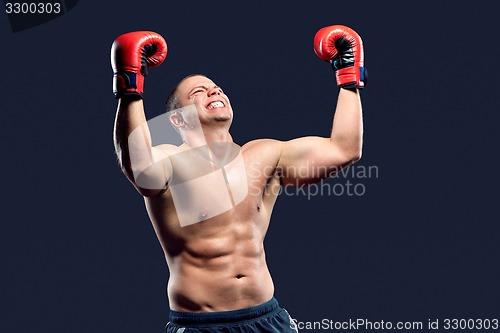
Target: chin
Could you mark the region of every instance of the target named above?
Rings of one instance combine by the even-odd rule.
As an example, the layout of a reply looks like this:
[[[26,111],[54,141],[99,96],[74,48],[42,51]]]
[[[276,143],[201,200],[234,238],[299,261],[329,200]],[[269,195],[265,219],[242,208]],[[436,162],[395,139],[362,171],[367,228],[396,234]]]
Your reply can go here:
[[[231,120],[232,118],[232,114],[225,112],[221,112],[223,113],[215,114],[213,115],[213,119],[220,121],[224,121]]]
[[[232,121],[232,118],[229,116],[218,116],[214,117],[214,120],[219,121],[223,121],[227,122],[228,121]]]

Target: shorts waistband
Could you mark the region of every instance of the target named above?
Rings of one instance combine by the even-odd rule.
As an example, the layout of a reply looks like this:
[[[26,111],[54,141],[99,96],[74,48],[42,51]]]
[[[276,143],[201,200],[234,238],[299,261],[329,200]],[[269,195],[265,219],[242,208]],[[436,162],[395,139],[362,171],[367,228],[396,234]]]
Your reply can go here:
[[[188,312],[170,311],[169,320],[171,324],[186,325],[221,323],[225,323],[236,322],[253,319],[276,312],[280,308],[277,300],[273,297],[272,299],[265,303],[252,307],[235,310],[216,312]]]

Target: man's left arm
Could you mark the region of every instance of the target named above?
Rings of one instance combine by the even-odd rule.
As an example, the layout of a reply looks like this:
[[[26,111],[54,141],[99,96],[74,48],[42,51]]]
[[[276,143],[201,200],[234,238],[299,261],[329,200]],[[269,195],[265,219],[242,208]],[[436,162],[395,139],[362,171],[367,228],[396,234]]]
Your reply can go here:
[[[319,181],[333,175],[339,171],[360,159],[362,150],[362,139],[363,133],[362,110],[359,89],[364,88],[366,81],[366,71],[364,67],[364,57],[363,44],[359,35],[351,28],[341,25],[335,25],[321,28],[314,37],[314,49],[318,57],[330,63],[335,72],[337,85],[340,88],[330,138],[316,137],[307,137],[291,140],[282,144],[278,166],[278,170],[282,185],[294,185],[298,186]]]
[[[333,175],[337,172],[360,159],[362,150],[363,123],[362,118],[362,108],[359,91],[355,89],[345,89],[341,88],[339,94],[330,137],[305,137],[295,139],[282,143],[278,165],[282,185],[293,185],[298,186],[319,181]]]

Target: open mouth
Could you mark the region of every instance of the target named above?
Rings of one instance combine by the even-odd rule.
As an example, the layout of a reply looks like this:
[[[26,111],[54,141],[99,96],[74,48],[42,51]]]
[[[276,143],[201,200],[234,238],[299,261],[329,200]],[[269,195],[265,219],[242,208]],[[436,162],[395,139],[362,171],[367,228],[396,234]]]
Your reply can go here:
[[[218,100],[212,102],[207,105],[207,109],[211,110],[212,109],[225,107],[225,105],[222,101]]]

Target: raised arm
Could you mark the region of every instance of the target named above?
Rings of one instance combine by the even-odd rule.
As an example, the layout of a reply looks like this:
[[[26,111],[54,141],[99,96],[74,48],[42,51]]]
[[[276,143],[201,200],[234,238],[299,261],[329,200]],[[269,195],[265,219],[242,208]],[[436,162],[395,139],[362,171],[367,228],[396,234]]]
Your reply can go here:
[[[316,182],[332,175],[360,159],[362,150],[363,125],[362,116],[362,108],[359,91],[365,84],[365,71],[363,65],[363,47],[361,39],[358,34],[348,27],[336,25],[323,28],[318,31],[314,40],[315,51],[320,58],[330,62],[335,71],[337,84],[340,88],[330,137],[305,137],[284,142],[281,147],[280,158],[278,165],[281,175],[281,181],[283,185],[299,185]]]
[[[138,31],[125,34],[118,37],[113,44],[111,52],[111,60],[114,73],[113,88],[115,96],[118,100],[118,104],[113,135],[116,155],[123,172],[141,194],[145,196],[152,196],[161,192],[165,186],[168,178],[168,160],[163,150],[152,146],[151,138],[144,110],[144,106],[142,98],[144,82],[144,77],[147,73],[147,67],[153,67],[159,65],[165,58],[167,51],[166,41],[157,33],[145,31]]]

